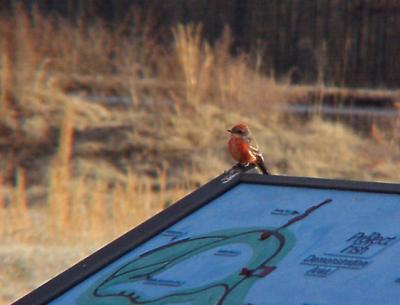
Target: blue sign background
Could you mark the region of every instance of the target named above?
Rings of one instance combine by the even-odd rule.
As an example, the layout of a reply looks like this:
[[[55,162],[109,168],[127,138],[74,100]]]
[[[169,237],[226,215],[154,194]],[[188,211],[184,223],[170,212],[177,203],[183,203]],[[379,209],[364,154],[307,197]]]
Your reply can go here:
[[[50,305],[83,305],[177,304],[182,305],[214,304],[295,305],[398,305],[400,298],[400,240],[400,195],[282,186],[261,185],[241,183],[229,191],[93,275],[50,303]]]

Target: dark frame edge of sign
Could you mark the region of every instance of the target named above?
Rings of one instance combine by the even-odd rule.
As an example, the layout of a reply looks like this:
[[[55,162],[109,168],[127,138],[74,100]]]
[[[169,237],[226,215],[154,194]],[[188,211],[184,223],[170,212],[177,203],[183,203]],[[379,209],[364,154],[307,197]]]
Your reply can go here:
[[[207,183],[149,219],[101,248],[63,272],[51,279],[10,305],[45,305],[52,301],[87,278],[124,255],[134,248],[138,246],[177,222],[235,186],[240,182],[240,174],[224,184],[221,181],[226,174],[224,173]]]
[[[330,179],[306,177],[280,176],[276,176],[272,175],[270,176],[255,174],[242,174],[240,178],[240,182],[247,183],[277,185],[293,187],[302,187],[317,188],[338,190],[382,193],[395,194],[400,194],[400,184],[380,182],[372,182],[352,180],[344,180]]]
[[[115,260],[177,222],[240,183],[246,183],[276,185],[292,187],[302,187],[332,189],[355,191],[390,193],[400,194],[400,184],[327,179],[303,177],[281,176],[269,176],[257,174],[242,173],[225,183],[221,183],[226,174],[222,174],[178,201],[168,208],[162,211],[146,221],[98,250],[89,256],[13,303],[12,305],[44,305],[50,302]]]

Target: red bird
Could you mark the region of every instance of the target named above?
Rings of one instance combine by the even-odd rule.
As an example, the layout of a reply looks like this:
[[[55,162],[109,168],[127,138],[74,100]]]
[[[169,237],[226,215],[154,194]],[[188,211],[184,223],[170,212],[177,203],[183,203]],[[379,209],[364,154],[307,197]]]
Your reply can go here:
[[[238,124],[227,131],[231,134],[231,136],[228,142],[228,148],[231,155],[238,163],[239,166],[246,166],[250,164],[256,165],[261,171],[264,175],[270,175],[265,165],[263,156],[259,150],[257,145],[251,135],[250,129],[247,125],[243,124]]]

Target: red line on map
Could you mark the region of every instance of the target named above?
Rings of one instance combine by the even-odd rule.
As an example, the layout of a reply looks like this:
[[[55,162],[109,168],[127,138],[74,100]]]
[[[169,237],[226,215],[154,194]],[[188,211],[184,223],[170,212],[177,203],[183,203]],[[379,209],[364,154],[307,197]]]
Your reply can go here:
[[[329,203],[332,202],[332,199],[327,199],[322,202],[316,205],[309,208],[302,214],[291,219],[284,225],[280,227],[280,229],[285,228],[293,224],[294,223],[299,221],[303,219],[316,210],[324,205]]]

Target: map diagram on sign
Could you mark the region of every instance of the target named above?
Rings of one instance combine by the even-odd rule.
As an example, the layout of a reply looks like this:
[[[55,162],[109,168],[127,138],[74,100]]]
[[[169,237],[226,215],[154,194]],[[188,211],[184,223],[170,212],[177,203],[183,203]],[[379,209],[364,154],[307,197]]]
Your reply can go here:
[[[292,305],[383,305],[396,305],[400,297],[400,248],[398,241],[400,237],[400,196],[395,194],[379,194],[359,192],[292,187],[247,184],[242,183],[232,189],[88,278],[49,304],[94,305],[129,305],[138,304],[161,305],[271,305],[283,304]]]

